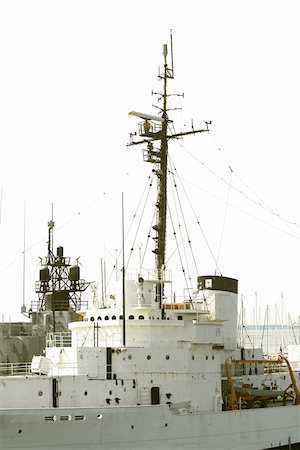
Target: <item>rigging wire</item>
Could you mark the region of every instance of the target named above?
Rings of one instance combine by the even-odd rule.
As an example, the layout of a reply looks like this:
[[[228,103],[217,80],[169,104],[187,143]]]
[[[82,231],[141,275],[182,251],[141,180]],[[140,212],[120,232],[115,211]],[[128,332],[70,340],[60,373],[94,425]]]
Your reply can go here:
[[[183,259],[180,251],[179,250],[179,246],[178,244],[176,231],[174,225],[173,219],[168,203],[168,210],[172,226],[173,230],[173,233],[177,248],[181,266],[181,268],[184,278],[185,282],[189,295],[189,300],[192,301],[192,299],[190,295],[190,291],[187,279],[186,272],[184,268]]]
[[[177,217],[178,223],[178,228],[180,233],[181,239],[180,244],[176,239],[177,246],[169,257],[167,261],[168,262],[170,261],[175,252],[180,253],[179,247],[181,246],[183,247],[183,251],[185,263],[187,269],[189,284],[190,289],[192,289],[192,281],[189,260],[185,243],[187,239],[187,241],[195,268],[197,274],[198,274],[197,263],[196,265],[195,256],[192,247],[183,210],[179,195],[178,190],[177,184],[175,179],[174,172],[170,171],[169,170],[169,174],[173,182],[171,185],[171,189],[173,196],[175,209]],[[185,235],[184,236],[181,224],[182,219],[185,231]],[[169,164],[172,169],[173,166],[172,161],[169,156]],[[179,205],[179,211],[177,210]],[[171,210],[170,205],[169,208]]]
[[[154,177],[153,173],[148,176],[148,177],[147,181],[141,195],[136,209],[134,213],[129,227],[127,232],[125,236],[125,243],[130,232],[134,222],[137,216],[137,213],[139,209],[142,202],[144,196],[148,186],[148,192],[146,197],[146,201],[144,202],[143,211],[144,211],[147,201],[153,182],[153,177]],[[109,284],[114,272],[117,268],[116,263],[112,268],[110,275],[106,284],[107,288]],[[117,259],[118,259],[122,251],[122,247],[117,254]],[[126,271],[129,264],[130,256],[128,262],[126,266]],[[141,219],[143,215],[143,213],[142,212]]]
[[[229,202],[228,204],[232,207],[247,215],[254,218],[259,221],[271,227],[272,228],[277,230],[292,237],[298,240],[298,236],[287,231],[279,227],[274,225],[267,221],[263,219],[262,219],[256,215],[249,212]],[[187,183],[199,190],[200,190],[210,196],[222,202],[225,202],[225,200],[214,194],[198,186],[190,181],[183,178],[182,180],[186,183]]]
[[[221,276],[222,276],[218,263],[210,246],[207,238],[202,227],[200,222],[187,194],[180,177],[178,175],[177,170],[175,167],[174,170],[177,175],[179,181],[181,185],[183,191],[188,202],[192,212],[195,218],[197,224],[201,232],[201,233],[213,260]]]
[[[133,252],[140,227],[142,220],[143,219],[146,206],[153,184],[154,173],[152,171],[152,176],[150,175],[148,179],[149,180],[150,178],[150,181],[147,194],[142,210],[138,224],[134,238],[133,243],[131,246],[126,266],[126,272]],[[135,218],[136,218],[138,209],[141,202],[142,198],[141,199],[135,213],[134,214],[133,219],[129,228],[126,234],[125,241],[126,241],[127,236],[128,236],[132,226]],[[146,189],[147,188],[145,188],[144,193]]]
[[[243,321],[244,316],[243,309],[244,308],[243,303],[243,299],[242,301],[242,306],[240,312],[239,310],[237,305],[236,304],[235,310],[237,314],[238,323],[240,323],[240,329],[241,333],[240,338],[242,342],[241,341],[241,346],[244,347],[244,336],[243,332],[246,334],[245,338],[248,338],[250,344],[253,350],[255,349],[254,343],[251,338],[245,325],[244,324],[244,319]],[[230,297],[232,302],[234,303],[233,301],[232,294]]]
[[[228,208],[229,202],[229,198],[231,186],[232,176],[233,172],[229,165],[230,173],[230,181],[228,186],[228,190],[227,194],[226,203],[223,221],[221,233],[220,238],[219,247],[217,257],[217,263],[219,263],[221,248],[223,242],[223,238],[225,226],[225,224]],[[217,267],[216,265],[215,274],[216,276],[217,271]]]
[[[180,224],[180,219],[176,202],[174,202],[175,209],[178,222],[178,229],[180,234],[181,240],[180,244],[178,245],[177,235],[175,240],[176,244],[176,247],[173,253],[173,254],[177,251],[181,258],[179,247],[182,244],[184,259],[187,268],[187,272],[184,268],[183,261],[183,257],[182,260],[182,270],[184,274],[188,273],[189,287],[187,284],[187,288],[192,288],[192,283],[188,260],[187,255],[185,244],[185,237],[183,236],[181,222]],[[173,220],[172,221],[170,204],[168,204],[168,208],[170,219],[172,223],[173,227],[173,234],[175,235],[176,231],[175,233],[174,221]],[[170,258],[168,258],[168,261],[170,261]],[[173,190],[172,193],[174,194]]]
[[[151,232],[155,217],[156,213],[156,209],[154,207],[154,209],[151,222],[150,225],[149,231],[147,237],[147,239],[143,255],[141,262],[141,267],[143,267],[145,258],[146,256],[148,246],[151,236]]]
[[[261,348],[263,348],[263,343],[265,331],[267,327],[268,313],[268,305],[265,312],[263,327],[261,338]]]
[[[249,201],[253,203],[263,209],[267,212],[282,220],[290,230],[293,233],[289,233],[275,226],[278,229],[297,238],[299,237],[296,233],[289,225],[293,225],[299,227],[299,225],[295,222],[290,221],[284,218],[279,214],[270,209],[270,207],[263,206],[262,202],[255,200],[248,195],[244,192],[231,184],[231,189],[235,191],[245,197]],[[227,185],[229,184],[225,179],[210,168],[202,161],[187,149],[184,145],[177,141],[175,141],[182,149],[194,159],[202,165],[207,171]],[[251,188],[247,186],[245,182],[234,172],[228,163],[227,163],[229,167],[232,171],[235,176],[246,186],[251,190]]]
[[[128,171],[114,183],[110,186],[109,186],[107,190],[102,193],[102,196],[97,197],[96,199],[89,203],[70,217],[70,218],[60,225],[55,227],[57,231],[61,230],[75,220],[98,202],[103,200],[103,196],[104,196],[113,190],[116,186],[120,184],[123,179],[129,175]],[[19,260],[19,258],[34,248],[39,245],[47,239],[47,235],[43,235],[45,236],[26,248],[4,267],[1,269],[0,273],[4,272],[12,266],[15,262]]]
[[[234,174],[238,180],[251,191],[251,193],[260,201],[256,203],[264,209],[269,213],[275,216],[281,220],[291,231],[295,231],[288,225],[294,225],[298,227],[300,226],[295,222],[289,221],[273,210],[253,189],[239,176],[234,172]],[[210,136],[221,155],[223,159],[233,173],[233,170],[229,164],[224,154],[224,151],[219,147],[213,134],[214,133],[210,133]],[[248,199],[255,202],[255,201],[243,193]]]
[[[146,192],[147,187],[148,187],[148,191],[145,203],[144,204],[143,210],[144,212],[146,202],[150,192],[153,182],[153,177],[154,177],[153,173],[151,177],[151,173],[148,177],[148,178],[142,193],[136,209],[134,214],[133,215],[131,223],[125,236],[125,243],[135,220],[143,198]],[[115,270],[117,270],[117,264],[113,266],[106,284],[106,288],[108,287],[112,277]],[[117,259],[118,259],[122,251],[122,245],[117,255]],[[130,255],[125,270],[127,270],[131,254]],[[132,249],[133,251],[133,245],[132,247],[131,251]],[[150,184],[149,182],[150,179]]]

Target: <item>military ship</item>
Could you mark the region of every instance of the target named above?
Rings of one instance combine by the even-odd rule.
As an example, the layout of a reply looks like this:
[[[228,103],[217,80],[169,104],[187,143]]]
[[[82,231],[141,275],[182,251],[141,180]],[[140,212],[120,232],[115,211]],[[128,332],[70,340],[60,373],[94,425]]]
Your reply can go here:
[[[143,449],[238,450],[300,449],[300,409],[299,372],[294,372],[289,360],[281,354],[273,358],[264,358],[261,349],[245,348],[238,344],[238,279],[214,274],[196,276],[193,290],[187,290],[181,299],[173,295],[171,274],[166,268],[168,142],[186,135],[209,132],[209,121],[203,128],[177,133],[169,116],[167,83],[174,77],[173,64],[168,65],[168,46],[163,46],[164,65],[159,77],[162,84],[159,113],[155,115],[134,111],[129,114],[139,118],[138,132],[131,134],[129,145],[143,145],[144,161],[152,164],[157,183],[157,195],[155,203],[155,221],[151,228],[154,245],[155,263],[153,269],[146,270],[141,267],[131,274],[123,265],[119,294],[110,303],[91,308],[81,302],[80,295],[88,285],[80,278],[79,267],[70,263],[60,246],[54,255],[52,240],[53,223],[49,223],[48,255],[43,262],[36,288],[39,295],[38,309],[53,326],[47,335],[45,352],[32,357],[32,362],[22,364],[2,364],[0,380],[0,449],[87,450],[139,450]],[[54,326],[62,313],[73,313],[66,332]]]

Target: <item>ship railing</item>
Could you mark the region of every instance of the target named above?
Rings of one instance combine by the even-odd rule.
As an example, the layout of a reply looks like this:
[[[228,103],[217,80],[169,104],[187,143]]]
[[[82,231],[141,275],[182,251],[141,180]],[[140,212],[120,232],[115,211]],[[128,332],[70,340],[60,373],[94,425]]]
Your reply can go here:
[[[18,337],[27,336],[31,336],[33,328],[31,323],[19,323],[3,322],[0,324],[1,328],[0,332],[2,336],[9,337],[20,336]]]
[[[138,125],[139,135],[142,136],[151,137],[155,137],[161,132],[162,128],[162,127],[161,123],[157,123],[152,121],[145,120],[144,122],[140,122]]]
[[[103,362],[98,364],[96,361],[90,361],[90,363],[68,362],[56,364],[52,362],[48,375],[49,377],[70,376],[86,376],[90,379],[109,380],[128,380],[134,378],[134,372],[136,375],[136,369],[132,365],[128,364],[127,365],[121,364],[113,364],[109,369]]]
[[[30,308],[32,312],[35,312],[42,311],[41,304],[39,301],[31,301],[31,308]]]
[[[131,364],[113,364],[110,369],[102,362],[98,363],[95,359],[88,362],[80,362],[76,361],[72,362],[60,362],[58,363],[51,361],[50,365],[47,370],[41,369],[41,371],[32,368],[32,362],[16,363],[0,363],[0,377],[22,376],[23,377],[35,376],[51,377],[71,375],[71,376],[78,375],[85,375],[92,379],[120,379],[124,380],[133,378],[133,373],[135,370]]]
[[[86,311],[88,308],[88,301],[86,300],[77,299],[74,305],[72,301],[70,301],[70,306],[73,311]],[[39,312],[44,311],[44,309],[41,305],[41,302],[39,301],[31,301],[31,307],[30,312]]]
[[[1,363],[0,366],[0,376],[13,376],[22,375],[22,376],[31,374],[31,362],[23,362],[21,363]]]
[[[126,273],[126,280],[138,280],[139,277],[142,277],[145,281],[150,280],[156,281],[163,278],[164,283],[170,283],[172,280],[172,272],[171,270],[167,270],[163,271],[163,275],[156,270],[152,269],[143,269],[141,273],[136,269],[129,269]]]
[[[73,337],[73,346],[80,347],[82,346],[87,347],[102,347],[123,348],[123,332],[115,332],[107,335],[104,331],[99,328],[99,333],[97,333],[97,328],[94,333],[86,335],[83,337],[77,338]],[[142,334],[138,333],[126,332],[126,347],[137,348],[135,347],[141,348],[142,347],[146,348],[150,346],[150,341],[149,334],[146,333]]]
[[[262,364],[261,370],[260,372],[256,363],[254,362],[248,362],[242,365],[239,365],[232,367],[232,375],[238,377],[247,376],[260,374],[260,375],[264,374],[266,377],[270,377],[270,380],[272,380],[272,376],[281,373],[287,373],[288,368],[285,362],[269,365],[267,359],[265,364]],[[222,377],[226,377],[225,364],[221,364],[221,371]]]
[[[51,333],[47,333],[46,340],[46,347],[71,347],[72,345],[72,333],[70,332],[49,332]]]
[[[46,342],[46,347],[51,348],[55,347],[59,348],[68,347],[111,347],[115,348],[119,347],[123,347],[123,333],[119,332],[115,332],[107,335],[99,326],[92,329],[91,332],[84,336],[78,337],[70,332],[54,332],[47,333]],[[126,347],[149,347],[150,343],[149,336],[148,334],[133,333],[127,332],[126,335]]]

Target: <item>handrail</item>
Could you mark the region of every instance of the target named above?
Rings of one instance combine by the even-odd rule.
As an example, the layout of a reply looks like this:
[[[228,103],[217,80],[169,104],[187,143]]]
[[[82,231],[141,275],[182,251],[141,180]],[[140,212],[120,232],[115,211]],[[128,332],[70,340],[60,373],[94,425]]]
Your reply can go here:
[[[0,366],[0,376],[7,376],[26,375],[30,375],[31,373],[31,362],[23,362],[21,363],[1,363]]]

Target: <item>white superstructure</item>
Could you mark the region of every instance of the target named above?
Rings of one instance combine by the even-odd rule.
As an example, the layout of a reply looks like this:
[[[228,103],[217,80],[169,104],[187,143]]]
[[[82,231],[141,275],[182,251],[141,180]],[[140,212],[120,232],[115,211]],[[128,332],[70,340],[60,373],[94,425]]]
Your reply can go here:
[[[205,289],[191,302],[163,304],[164,319],[154,303],[144,308],[138,306],[139,296],[145,292],[137,288],[128,299],[129,306],[126,321],[126,348],[122,344],[123,328],[122,307],[100,309],[96,318],[88,310],[83,319],[69,324],[71,335],[57,333],[49,336],[45,357],[35,357],[26,375],[2,375],[0,382],[1,411],[0,449],[31,448],[67,449],[76,447],[83,449],[148,449],[156,447],[162,449],[177,448],[206,449],[266,449],[300,442],[300,405],[294,405],[295,399],[290,398],[283,407],[281,398],[272,399],[272,407],[244,409],[242,403],[237,411],[225,410],[227,400],[224,362],[230,356],[240,359],[242,350],[235,347],[235,335],[237,315],[237,293],[228,290],[236,290],[237,280],[214,276],[199,278],[210,287]],[[237,373],[236,382],[262,388],[263,383],[282,391],[291,384],[288,372],[277,363],[275,372],[254,371],[258,365],[254,364]],[[151,280],[145,284],[148,293]],[[257,353],[252,352],[253,359],[257,358]]]

